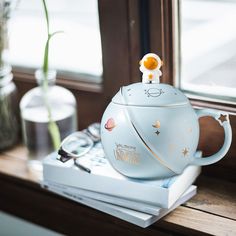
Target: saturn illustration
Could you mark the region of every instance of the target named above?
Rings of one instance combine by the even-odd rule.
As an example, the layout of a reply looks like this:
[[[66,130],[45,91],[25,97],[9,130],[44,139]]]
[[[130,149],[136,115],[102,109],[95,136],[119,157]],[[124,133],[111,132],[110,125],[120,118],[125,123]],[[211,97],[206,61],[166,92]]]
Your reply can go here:
[[[106,130],[110,131],[114,130],[112,129],[115,128],[116,124],[115,126],[115,122],[113,118],[109,118],[106,123],[104,127],[105,127]]]
[[[158,97],[165,92],[161,89],[153,88],[149,88],[151,89],[145,90],[145,95],[146,93],[148,97]]]

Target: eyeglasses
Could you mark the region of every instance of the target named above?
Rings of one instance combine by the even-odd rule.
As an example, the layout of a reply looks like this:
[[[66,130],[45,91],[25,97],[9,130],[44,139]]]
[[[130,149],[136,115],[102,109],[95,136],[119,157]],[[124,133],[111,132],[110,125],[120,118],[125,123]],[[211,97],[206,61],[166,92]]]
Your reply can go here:
[[[75,132],[65,138],[62,142],[60,147],[57,153],[61,156],[58,158],[63,163],[73,158],[74,160],[74,164],[80,168],[88,172],[90,171],[87,168],[82,166],[76,162],[76,159],[84,155],[90,151],[90,150],[94,145],[96,143],[100,141],[100,124],[98,123],[93,123],[86,129],[82,131]]]

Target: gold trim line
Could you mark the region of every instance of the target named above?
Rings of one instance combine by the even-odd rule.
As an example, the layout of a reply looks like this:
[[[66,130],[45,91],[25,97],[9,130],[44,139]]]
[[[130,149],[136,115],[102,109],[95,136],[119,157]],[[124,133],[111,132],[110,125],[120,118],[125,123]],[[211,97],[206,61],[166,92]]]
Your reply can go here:
[[[154,156],[158,159],[161,164],[174,173],[176,174],[178,174],[174,171],[164,163],[165,162],[161,159],[160,158],[146,143],[142,137],[139,133],[132,121],[131,122],[131,123],[136,132],[143,143],[146,147],[153,155]]]

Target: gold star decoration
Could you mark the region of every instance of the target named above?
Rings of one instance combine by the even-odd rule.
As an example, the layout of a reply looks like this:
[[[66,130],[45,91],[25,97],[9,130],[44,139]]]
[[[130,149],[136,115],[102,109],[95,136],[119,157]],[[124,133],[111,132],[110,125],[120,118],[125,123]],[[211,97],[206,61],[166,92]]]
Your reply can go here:
[[[188,155],[189,151],[187,148],[185,148],[182,150],[182,154],[183,152],[184,157]]]
[[[223,125],[223,122],[227,121],[227,115],[225,115],[221,114],[219,118],[217,119],[220,120],[220,121]]]
[[[155,124],[151,125],[155,128],[160,128],[160,121],[156,121]]]

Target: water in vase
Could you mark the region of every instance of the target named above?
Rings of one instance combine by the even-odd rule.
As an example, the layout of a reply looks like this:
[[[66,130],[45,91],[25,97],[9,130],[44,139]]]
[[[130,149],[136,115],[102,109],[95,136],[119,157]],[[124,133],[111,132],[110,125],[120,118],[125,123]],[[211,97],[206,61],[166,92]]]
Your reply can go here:
[[[29,153],[29,159],[30,157],[29,165],[40,165],[40,161],[46,156],[50,153],[54,151],[53,146],[52,140],[50,134],[48,130],[48,123],[49,121],[48,116],[48,112],[45,106],[39,106],[35,107],[29,107],[25,108],[22,112],[22,124],[24,137],[24,141],[28,149]],[[61,139],[63,139],[67,136],[73,132],[77,131],[77,125],[76,112],[75,107],[68,105],[54,106],[51,111],[52,113],[52,118],[57,124],[59,128],[61,136]]]

